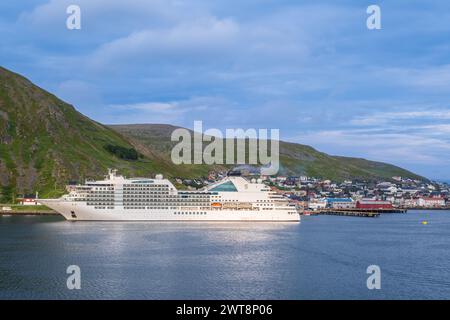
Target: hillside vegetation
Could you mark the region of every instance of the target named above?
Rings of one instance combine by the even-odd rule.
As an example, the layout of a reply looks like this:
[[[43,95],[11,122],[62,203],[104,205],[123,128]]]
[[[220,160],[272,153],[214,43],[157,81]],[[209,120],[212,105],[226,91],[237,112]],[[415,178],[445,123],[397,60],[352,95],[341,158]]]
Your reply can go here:
[[[0,67],[0,203],[10,201],[18,194],[40,192],[41,196],[55,196],[62,192],[66,183],[71,180],[79,181],[89,177],[100,177],[106,173],[108,167],[118,168],[121,173],[132,175],[146,175],[155,171],[165,171],[165,164],[144,157],[132,159],[120,155],[134,154],[134,147],[128,140],[115,131],[90,119],[76,111],[74,107],[36,86],[26,79]]]
[[[426,179],[404,169],[386,163],[371,161],[359,158],[332,156],[318,151],[310,146],[299,144],[280,141],[280,169],[279,174],[286,175],[303,175],[340,181],[347,179],[372,180],[392,179],[393,176],[399,176],[422,180]],[[171,141],[171,134],[177,127],[171,125],[155,124],[133,124],[129,125],[113,125],[109,127],[120,133],[131,141],[145,149],[159,153],[161,157],[169,158],[171,150],[176,143]],[[224,144],[224,155],[226,152],[226,144]],[[209,142],[204,142],[205,147]],[[229,168],[231,166],[221,166]]]

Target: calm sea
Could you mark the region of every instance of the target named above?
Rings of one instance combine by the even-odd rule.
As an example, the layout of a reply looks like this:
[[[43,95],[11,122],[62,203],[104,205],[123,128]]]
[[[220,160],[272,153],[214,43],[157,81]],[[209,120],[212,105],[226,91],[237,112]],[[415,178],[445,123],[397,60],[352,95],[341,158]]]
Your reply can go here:
[[[405,215],[398,214],[386,215],[379,218],[361,218],[326,216],[304,217],[301,224],[287,223],[154,223],[66,222],[57,217],[0,217],[0,298],[55,299],[384,299],[450,299],[450,211],[411,211]],[[367,277],[366,270],[369,265],[378,265],[381,269],[381,290],[368,290],[366,284]],[[70,265],[78,265],[81,270],[81,290],[68,290],[66,268]]]

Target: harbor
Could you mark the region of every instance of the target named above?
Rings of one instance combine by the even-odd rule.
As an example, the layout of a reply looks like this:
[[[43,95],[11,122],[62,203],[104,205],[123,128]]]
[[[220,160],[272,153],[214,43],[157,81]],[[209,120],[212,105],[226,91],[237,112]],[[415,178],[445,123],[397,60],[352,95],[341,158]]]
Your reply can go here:
[[[185,299],[310,299],[444,299],[450,296],[450,284],[445,270],[450,270],[450,229],[450,211],[442,212],[410,209],[407,214],[387,214],[375,219],[323,215],[303,218],[301,223],[110,223],[79,223],[67,224],[62,217],[48,216],[0,218],[0,248],[2,265],[0,299]],[[366,269],[369,264],[380,265],[383,275],[382,290],[368,290],[366,286]],[[68,290],[65,285],[68,277],[64,271],[69,264],[81,265],[82,290]],[[40,280],[27,282],[19,279],[50,279],[40,288]],[[183,269],[182,282],[178,273]]]

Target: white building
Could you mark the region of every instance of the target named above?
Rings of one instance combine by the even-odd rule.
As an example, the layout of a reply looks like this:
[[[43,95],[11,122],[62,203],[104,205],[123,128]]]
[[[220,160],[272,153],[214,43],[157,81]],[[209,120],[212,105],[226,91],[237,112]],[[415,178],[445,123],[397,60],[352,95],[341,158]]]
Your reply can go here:
[[[309,209],[316,210],[325,209],[327,205],[327,203],[326,199],[311,199],[308,205]]]
[[[20,201],[20,203],[23,205],[28,206],[41,205],[38,201],[37,199],[27,198],[25,198]]]
[[[429,207],[427,208],[434,207],[444,207],[445,205],[445,199],[443,198],[420,198],[418,199],[417,200],[417,206],[422,207]]]

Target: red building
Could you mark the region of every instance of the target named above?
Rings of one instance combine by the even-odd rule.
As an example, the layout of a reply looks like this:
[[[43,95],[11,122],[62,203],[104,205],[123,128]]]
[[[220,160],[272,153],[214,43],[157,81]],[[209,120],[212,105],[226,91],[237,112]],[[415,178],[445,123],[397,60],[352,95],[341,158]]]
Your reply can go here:
[[[392,203],[388,201],[372,200],[358,200],[356,204],[356,208],[361,209],[391,209],[393,208]]]
[[[34,205],[40,205],[40,204],[37,199],[29,198],[21,198],[23,199],[18,199],[20,204],[23,205],[29,205],[27,206]]]

